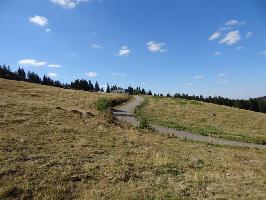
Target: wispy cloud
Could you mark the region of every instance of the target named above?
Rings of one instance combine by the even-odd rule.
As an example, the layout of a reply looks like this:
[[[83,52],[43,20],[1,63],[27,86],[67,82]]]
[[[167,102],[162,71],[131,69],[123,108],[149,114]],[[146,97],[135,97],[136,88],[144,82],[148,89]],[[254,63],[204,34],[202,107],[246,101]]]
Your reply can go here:
[[[58,64],[49,64],[48,67],[53,68],[61,68],[62,66]]]
[[[242,50],[246,47],[240,46],[236,47],[237,50]]]
[[[48,77],[52,78],[56,78],[58,75],[59,74],[52,72],[50,72],[46,75],[48,75]]]
[[[118,51],[116,55],[121,56],[128,56],[130,53],[131,52],[129,48],[125,45],[121,47]]]
[[[261,51],[263,52],[259,52],[260,55],[266,56],[266,51]]]
[[[231,19],[233,20],[229,20],[225,22],[225,26],[237,26],[235,25],[240,26],[241,26],[246,24],[247,23],[243,21],[241,22],[237,21],[239,20]]]
[[[186,84],[185,82],[185,86],[189,87],[193,85],[191,82],[187,82]]]
[[[76,6],[82,2],[89,2],[92,0],[50,0],[50,2],[51,2],[62,7],[63,8],[67,9],[71,9],[76,8]]]
[[[161,43],[153,41],[149,41],[146,45],[147,45],[147,49],[152,52],[164,52],[167,50],[162,48],[165,46],[165,43]]]
[[[232,19],[234,20],[230,20],[226,22],[225,23],[226,26],[230,26],[237,25],[239,23],[238,20]]]
[[[226,74],[225,73],[222,73],[218,74],[217,78],[218,76],[218,82],[222,84],[228,83],[229,82],[226,78]]]
[[[45,30],[46,32],[50,32],[52,30],[50,28],[46,28]]]
[[[216,51],[212,53],[214,54],[212,55],[217,56],[222,55],[222,53],[218,51]]]
[[[226,79],[221,80],[217,81],[222,84],[228,83],[230,81]]]
[[[209,40],[214,40],[219,38],[221,34],[222,33],[218,31],[214,33],[209,37]]]
[[[109,76],[125,76],[127,74],[118,72],[114,72],[109,74],[111,75]]]
[[[19,65],[28,66],[33,66],[38,67],[43,66],[47,64],[47,62],[35,60],[33,59],[21,59],[23,60],[19,60],[18,63]]]
[[[223,78],[227,75],[225,73],[221,73],[219,74],[218,75],[219,78]]]
[[[218,42],[221,44],[225,43],[229,45],[231,45],[239,41],[240,39],[240,37],[239,30],[235,30],[237,31],[232,31],[227,33],[225,37],[221,40]]]
[[[92,78],[97,76],[99,75],[95,72],[87,72],[89,73],[85,73],[85,77],[86,76],[90,78]]]
[[[231,30],[233,28],[229,26],[225,26],[227,27],[221,27],[220,26],[219,31],[224,31]]]
[[[33,17],[29,17],[29,21],[35,24],[40,26],[44,26],[48,25],[48,19],[45,17],[36,15]]]
[[[254,34],[251,32],[247,32],[249,33],[246,33],[245,37],[248,38],[249,38]]]
[[[92,48],[98,49],[102,49],[103,47],[99,45],[94,43],[94,44],[91,45]]]
[[[204,75],[196,75],[192,78],[195,79],[203,79],[204,77]]]

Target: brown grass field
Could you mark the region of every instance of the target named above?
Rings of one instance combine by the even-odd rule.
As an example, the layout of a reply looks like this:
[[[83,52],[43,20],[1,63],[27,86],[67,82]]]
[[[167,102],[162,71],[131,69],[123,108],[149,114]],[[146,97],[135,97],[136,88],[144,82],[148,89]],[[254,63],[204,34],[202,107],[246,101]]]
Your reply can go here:
[[[149,130],[139,130],[122,123],[112,123],[97,110],[95,104],[98,98],[106,95],[102,94],[71,90],[67,90],[21,82],[0,79],[0,199],[131,199],[266,199],[266,154],[265,150],[225,147],[193,142],[179,139],[165,135],[161,135]],[[67,111],[72,109],[86,111],[94,114],[85,117],[76,112]],[[107,98],[127,98],[122,96],[109,94]]]
[[[240,109],[197,101],[173,98],[161,97],[147,97],[145,105],[142,110],[151,122],[172,128],[181,130],[185,130],[204,135],[209,135],[215,137],[221,137],[227,139],[262,144],[266,144],[266,114]]]

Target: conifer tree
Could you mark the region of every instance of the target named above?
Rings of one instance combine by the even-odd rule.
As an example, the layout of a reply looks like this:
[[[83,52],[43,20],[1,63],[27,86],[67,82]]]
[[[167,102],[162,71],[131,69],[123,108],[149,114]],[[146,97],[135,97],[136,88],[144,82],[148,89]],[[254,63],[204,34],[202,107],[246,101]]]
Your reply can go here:
[[[98,82],[96,81],[94,89],[96,92],[100,91],[100,88]]]
[[[106,93],[110,93],[111,91],[110,92],[110,87],[108,83],[107,84]]]

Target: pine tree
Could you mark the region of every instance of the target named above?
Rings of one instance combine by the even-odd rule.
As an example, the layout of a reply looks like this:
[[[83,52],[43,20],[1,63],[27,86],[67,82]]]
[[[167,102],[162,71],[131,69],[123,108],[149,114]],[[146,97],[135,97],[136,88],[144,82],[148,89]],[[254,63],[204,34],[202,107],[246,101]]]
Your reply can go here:
[[[107,84],[106,93],[110,93],[111,91],[110,92],[110,87],[108,83]]]
[[[98,82],[96,80],[95,87],[94,88],[96,92],[100,91],[100,88]]]
[[[23,68],[19,68],[16,73],[17,74],[19,79],[22,80],[26,80],[26,74]]]

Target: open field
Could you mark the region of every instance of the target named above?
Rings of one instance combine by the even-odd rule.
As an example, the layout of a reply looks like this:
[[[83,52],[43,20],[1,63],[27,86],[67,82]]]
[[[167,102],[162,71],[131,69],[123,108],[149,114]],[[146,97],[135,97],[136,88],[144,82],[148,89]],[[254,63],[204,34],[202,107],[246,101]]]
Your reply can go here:
[[[257,149],[224,147],[180,140],[176,138],[164,135],[160,135],[149,130],[139,130],[122,123],[109,123],[107,118],[96,109],[96,101],[101,97],[115,98],[127,98],[119,95],[109,95],[79,91],[67,90],[21,82],[0,79],[0,199],[17,199],[21,198],[30,199],[266,199],[266,151]],[[79,112],[69,110],[81,111],[91,113],[82,117]],[[171,114],[171,110],[166,103],[167,112],[162,116]],[[152,98],[149,105],[154,105],[157,100]],[[169,100],[165,99],[165,103]]]
[[[221,137],[227,139],[262,144],[266,144],[266,114],[224,106],[201,102],[197,101],[173,98],[147,97],[145,105],[143,107],[143,113],[148,117],[151,122],[180,130],[185,130],[204,135],[209,135],[215,137]]]

